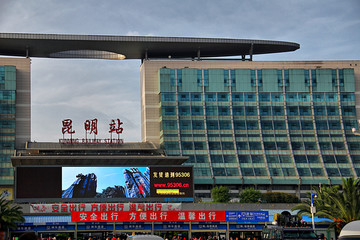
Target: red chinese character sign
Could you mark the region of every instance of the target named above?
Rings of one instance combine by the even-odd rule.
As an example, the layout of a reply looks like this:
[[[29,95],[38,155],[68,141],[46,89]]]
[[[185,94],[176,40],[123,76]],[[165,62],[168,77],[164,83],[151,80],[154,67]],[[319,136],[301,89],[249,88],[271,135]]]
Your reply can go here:
[[[133,221],[226,221],[226,215],[225,211],[120,211],[122,212],[114,211],[107,212],[99,211],[81,211],[77,212],[71,212],[71,222],[102,222]]]
[[[119,119],[115,119],[117,120],[112,119],[109,125],[110,138],[102,139],[97,139],[96,137],[98,133],[98,118],[93,118],[95,119],[86,120],[84,123],[85,134],[85,138],[81,139],[77,138],[73,138],[72,134],[74,134],[76,130],[73,130],[72,121],[71,119],[66,119],[62,121],[62,129],[63,139],[59,139],[59,143],[64,144],[122,144],[124,143],[123,139],[120,139],[120,135],[123,131],[122,123]],[[65,134],[71,134],[70,139],[65,139]],[[112,137],[112,133],[116,133],[118,135],[117,139]],[[88,139],[88,134],[93,134],[93,139]]]

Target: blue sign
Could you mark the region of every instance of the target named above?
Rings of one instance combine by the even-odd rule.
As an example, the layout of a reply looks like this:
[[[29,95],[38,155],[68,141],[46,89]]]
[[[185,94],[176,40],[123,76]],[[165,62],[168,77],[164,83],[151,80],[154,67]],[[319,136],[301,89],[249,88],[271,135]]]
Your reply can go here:
[[[161,224],[156,224],[154,225],[154,229],[158,230],[165,229],[176,229],[187,230],[189,229],[189,225],[188,224],[174,223],[168,223],[164,222]]]
[[[232,221],[251,222],[262,222],[269,221],[269,215],[268,211],[226,211],[226,221]]]

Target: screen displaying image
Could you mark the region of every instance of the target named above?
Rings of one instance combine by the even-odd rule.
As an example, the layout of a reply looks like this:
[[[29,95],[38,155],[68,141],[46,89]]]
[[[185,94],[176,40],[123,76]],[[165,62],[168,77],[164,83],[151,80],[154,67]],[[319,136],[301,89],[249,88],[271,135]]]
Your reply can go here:
[[[62,167],[62,198],[143,198],[150,197],[150,171],[149,167]]]

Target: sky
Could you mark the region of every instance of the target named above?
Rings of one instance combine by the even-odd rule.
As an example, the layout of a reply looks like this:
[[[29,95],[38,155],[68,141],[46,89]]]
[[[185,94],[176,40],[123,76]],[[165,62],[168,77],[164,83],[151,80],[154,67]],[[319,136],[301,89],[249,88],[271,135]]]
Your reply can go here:
[[[0,33],[72,34],[138,36],[163,36],[225,38],[271,40],[295,42],[300,44],[300,49],[294,52],[262,55],[254,55],[253,61],[320,60],[359,60],[360,52],[360,0],[275,0],[271,1],[261,0],[184,0],[180,1],[168,0],[133,0],[129,1],[117,0],[61,0],[0,0]],[[109,138],[108,128],[112,119],[122,119],[124,131],[121,137],[126,142],[141,142],[140,89],[140,60],[82,60],[32,58],[31,65],[32,93],[31,98],[32,115],[31,140],[41,142],[56,142],[62,138],[62,120],[67,119],[73,120],[73,128],[76,132],[72,137],[85,138],[84,121],[98,118],[98,138]]]

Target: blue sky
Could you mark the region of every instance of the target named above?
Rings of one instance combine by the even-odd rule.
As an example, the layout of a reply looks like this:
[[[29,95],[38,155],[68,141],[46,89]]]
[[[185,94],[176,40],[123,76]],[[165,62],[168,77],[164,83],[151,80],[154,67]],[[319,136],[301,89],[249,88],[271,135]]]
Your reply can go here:
[[[96,174],[97,180],[97,192],[101,193],[103,189],[105,189],[108,187],[113,187],[116,185],[124,186],[125,181],[124,177],[123,170],[133,168],[131,167],[62,167],[62,190],[67,189],[76,179],[76,175],[81,173],[84,175],[92,173]],[[146,171],[146,167],[136,167],[139,171],[143,173]]]
[[[201,37],[274,40],[296,42],[300,44],[300,49],[294,52],[254,56],[254,61],[311,60],[359,60],[360,52],[360,1],[356,0],[275,0],[271,1],[259,0],[229,0],[217,1],[213,0],[183,1],[160,0],[146,1],[134,0],[130,1],[116,0],[99,1],[95,0],[38,0],[34,1],[24,0],[0,0],[0,32],[9,33],[45,33],[158,36]],[[111,61],[107,60],[69,60],[32,58],[32,141],[57,141],[61,137],[61,120],[71,118],[77,137],[81,138],[85,136],[83,124],[88,119],[98,118],[99,138],[110,137],[107,131],[110,120],[120,118],[124,123],[124,131],[122,137],[127,142],[141,141],[140,93],[140,60]]]

